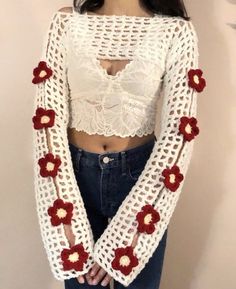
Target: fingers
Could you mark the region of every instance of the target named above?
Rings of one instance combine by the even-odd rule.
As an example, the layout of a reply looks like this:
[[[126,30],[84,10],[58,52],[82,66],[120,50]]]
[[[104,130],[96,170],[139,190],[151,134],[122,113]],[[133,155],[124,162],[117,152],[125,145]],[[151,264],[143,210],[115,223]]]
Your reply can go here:
[[[84,283],[85,282],[84,275],[81,275],[77,277],[78,282],[80,283]]]
[[[106,274],[106,275],[101,284],[103,286],[107,286],[110,282],[112,278],[109,274]]]
[[[103,286],[107,286],[110,282],[112,278],[105,270],[96,263],[95,263],[93,267],[91,268],[89,272],[84,275],[77,277],[78,282],[81,283],[85,283],[85,277],[89,285],[97,285],[102,279],[101,285]],[[136,246],[139,234],[137,233],[136,233],[133,238],[131,246],[134,247]],[[129,233],[133,232],[133,229],[130,229]]]
[[[89,285],[97,285],[102,279],[101,285],[103,286],[107,286],[110,282],[112,278],[107,272],[96,263],[95,263],[93,267],[91,268],[89,272],[84,275],[78,276],[77,279],[79,283],[85,283],[85,277]],[[93,276],[90,275],[92,274]]]
[[[92,281],[92,285],[97,285],[103,278],[107,273],[106,272],[102,267],[94,277]]]
[[[90,272],[90,276],[95,276],[101,267],[95,262],[94,266],[92,267]]]
[[[93,279],[93,277],[91,277],[89,272],[85,274],[86,279],[88,284],[91,285],[92,285]]]
[[[97,276],[98,273],[101,268],[96,262],[95,263],[88,273],[85,274],[86,279],[89,285],[94,285],[98,283],[99,281],[99,276]],[[100,272],[100,277],[102,273],[103,272]]]

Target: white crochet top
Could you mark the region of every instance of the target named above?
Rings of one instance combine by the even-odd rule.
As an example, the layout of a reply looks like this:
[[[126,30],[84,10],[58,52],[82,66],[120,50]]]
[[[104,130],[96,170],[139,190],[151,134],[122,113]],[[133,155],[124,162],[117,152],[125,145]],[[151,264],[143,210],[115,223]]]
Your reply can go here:
[[[155,127],[156,105],[158,97],[158,91],[165,68],[165,56],[168,46],[165,33],[160,33],[160,23],[165,23],[164,17],[156,14],[155,17],[145,17],[108,15],[106,16],[83,14],[76,13],[70,21],[65,42],[67,46],[67,55],[68,81],[70,89],[70,119],[69,126],[79,130],[83,130],[90,134],[99,133],[107,136],[114,135],[124,137],[136,135],[140,136],[152,133]],[[108,74],[105,68],[101,66],[99,59],[122,60],[129,60],[125,67],[114,75]]]
[[[196,118],[198,92],[202,91],[206,83],[198,66],[198,39],[192,22],[179,17],[157,14],[153,17],[93,15],[57,11],[52,16],[45,38],[41,57],[33,71],[33,82],[36,86],[36,92],[33,115],[34,161],[34,180],[37,210],[43,242],[53,275],[59,280],[69,279],[87,273],[95,261],[115,279],[125,286],[129,285],[143,269],[157,247],[168,225],[180,195],[192,153],[194,140],[199,131]],[[68,144],[67,131],[68,126],[94,134],[127,136],[144,135],[153,132],[156,124],[156,104],[161,91],[163,95],[163,104],[161,114],[161,129],[144,169],[136,182],[101,236],[95,243],[84,205],[74,173]],[[99,59],[131,59],[129,63],[115,75],[110,75],[100,64]],[[70,226],[75,236],[75,244],[71,246],[65,234],[65,226]],[[137,245],[131,246],[133,237],[138,232]]]

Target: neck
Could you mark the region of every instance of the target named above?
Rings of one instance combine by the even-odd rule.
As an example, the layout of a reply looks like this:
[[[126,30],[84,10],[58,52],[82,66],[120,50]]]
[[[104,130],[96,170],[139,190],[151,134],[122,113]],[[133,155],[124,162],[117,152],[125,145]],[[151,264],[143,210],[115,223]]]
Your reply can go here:
[[[136,0],[104,0],[104,5],[98,10],[95,12],[97,13],[105,15],[114,15],[112,14],[119,15],[138,16],[152,16],[153,14],[144,10],[140,5],[140,1]]]

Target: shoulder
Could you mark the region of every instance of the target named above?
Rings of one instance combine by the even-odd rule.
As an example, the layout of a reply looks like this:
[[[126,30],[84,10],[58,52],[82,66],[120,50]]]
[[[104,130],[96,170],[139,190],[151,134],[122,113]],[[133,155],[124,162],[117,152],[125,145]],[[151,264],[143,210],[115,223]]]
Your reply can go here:
[[[73,7],[63,7],[53,12],[52,17],[51,17],[53,21],[58,21],[59,18],[59,21],[63,21],[63,22],[68,20],[69,19],[73,16]]]
[[[169,38],[168,45],[168,52],[166,56],[167,58],[168,65],[174,63],[178,57],[183,61],[189,59],[189,53],[193,53],[194,55],[198,56],[198,37],[194,26],[192,20],[186,20],[178,16],[173,17],[168,17],[168,23],[166,31],[171,34]]]
[[[63,7],[58,10],[60,12],[68,13],[72,13],[73,11],[73,7]]]
[[[194,24],[193,24],[192,20],[187,20],[179,16],[165,16],[164,18],[166,22],[169,26],[173,27],[175,32],[186,30],[187,31],[195,30]]]
[[[188,35],[193,38],[196,38],[197,36],[196,30],[194,25],[192,21],[193,20],[186,20],[181,17],[177,17],[176,26],[175,28],[175,32],[179,32],[180,34],[184,36],[184,35]]]
[[[167,20],[169,20],[170,27],[172,27],[173,28],[169,30],[172,31],[172,43],[180,44],[180,46],[182,42],[186,42],[187,43],[191,41],[195,42],[197,41],[198,43],[198,37],[195,26],[192,21],[193,20],[187,20],[179,16],[174,16],[176,17],[171,17]]]
[[[196,39],[197,35],[195,27],[191,19],[187,20],[180,16],[173,16],[164,14],[160,14],[157,18],[158,28],[158,30],[160,26],[160,22],[163,29],[164,33],[168,34],[168,36],[169,40],[176,41],[182,40],[187,37],[188,39],[188,37]]]
[[[55,33],[57,33],[61,36],[62,34],[66,34],[69,27],[70,20],[73,16],[73,8],[71,7],[63,7],[58,10],[54,11],[54,12],[52,15],[50,20],[49,21],[49,29],[51,30],[55,30]]]

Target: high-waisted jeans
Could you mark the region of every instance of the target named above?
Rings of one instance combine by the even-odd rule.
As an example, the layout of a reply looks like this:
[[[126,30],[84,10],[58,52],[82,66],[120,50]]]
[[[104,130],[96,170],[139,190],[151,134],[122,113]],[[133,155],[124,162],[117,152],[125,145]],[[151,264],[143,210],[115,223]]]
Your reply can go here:
[[[149,157],[156,140],[156,137],[146,143],[127,150],[116,152],[95,153],[86,151],[81,148],[69,143],[74,172],[84,203],[95,241],[99,238],[108,225],[109,221],[116,213],[119,207],[132,188],[135,184],[145,165]],[[126,287],[114,279],[114,289],[158,289],[161,277],[167,236],[168,226],[158,246],[146,265],[133,281]],[[85,277],[85,283],[81,284],[77,281],[77,278],[72,278],[64,281],[65,289],[100,289],[104,288],[109,289],[109,283],[106,287],[101,285],[102,280],[96,285],[89,285]]]

